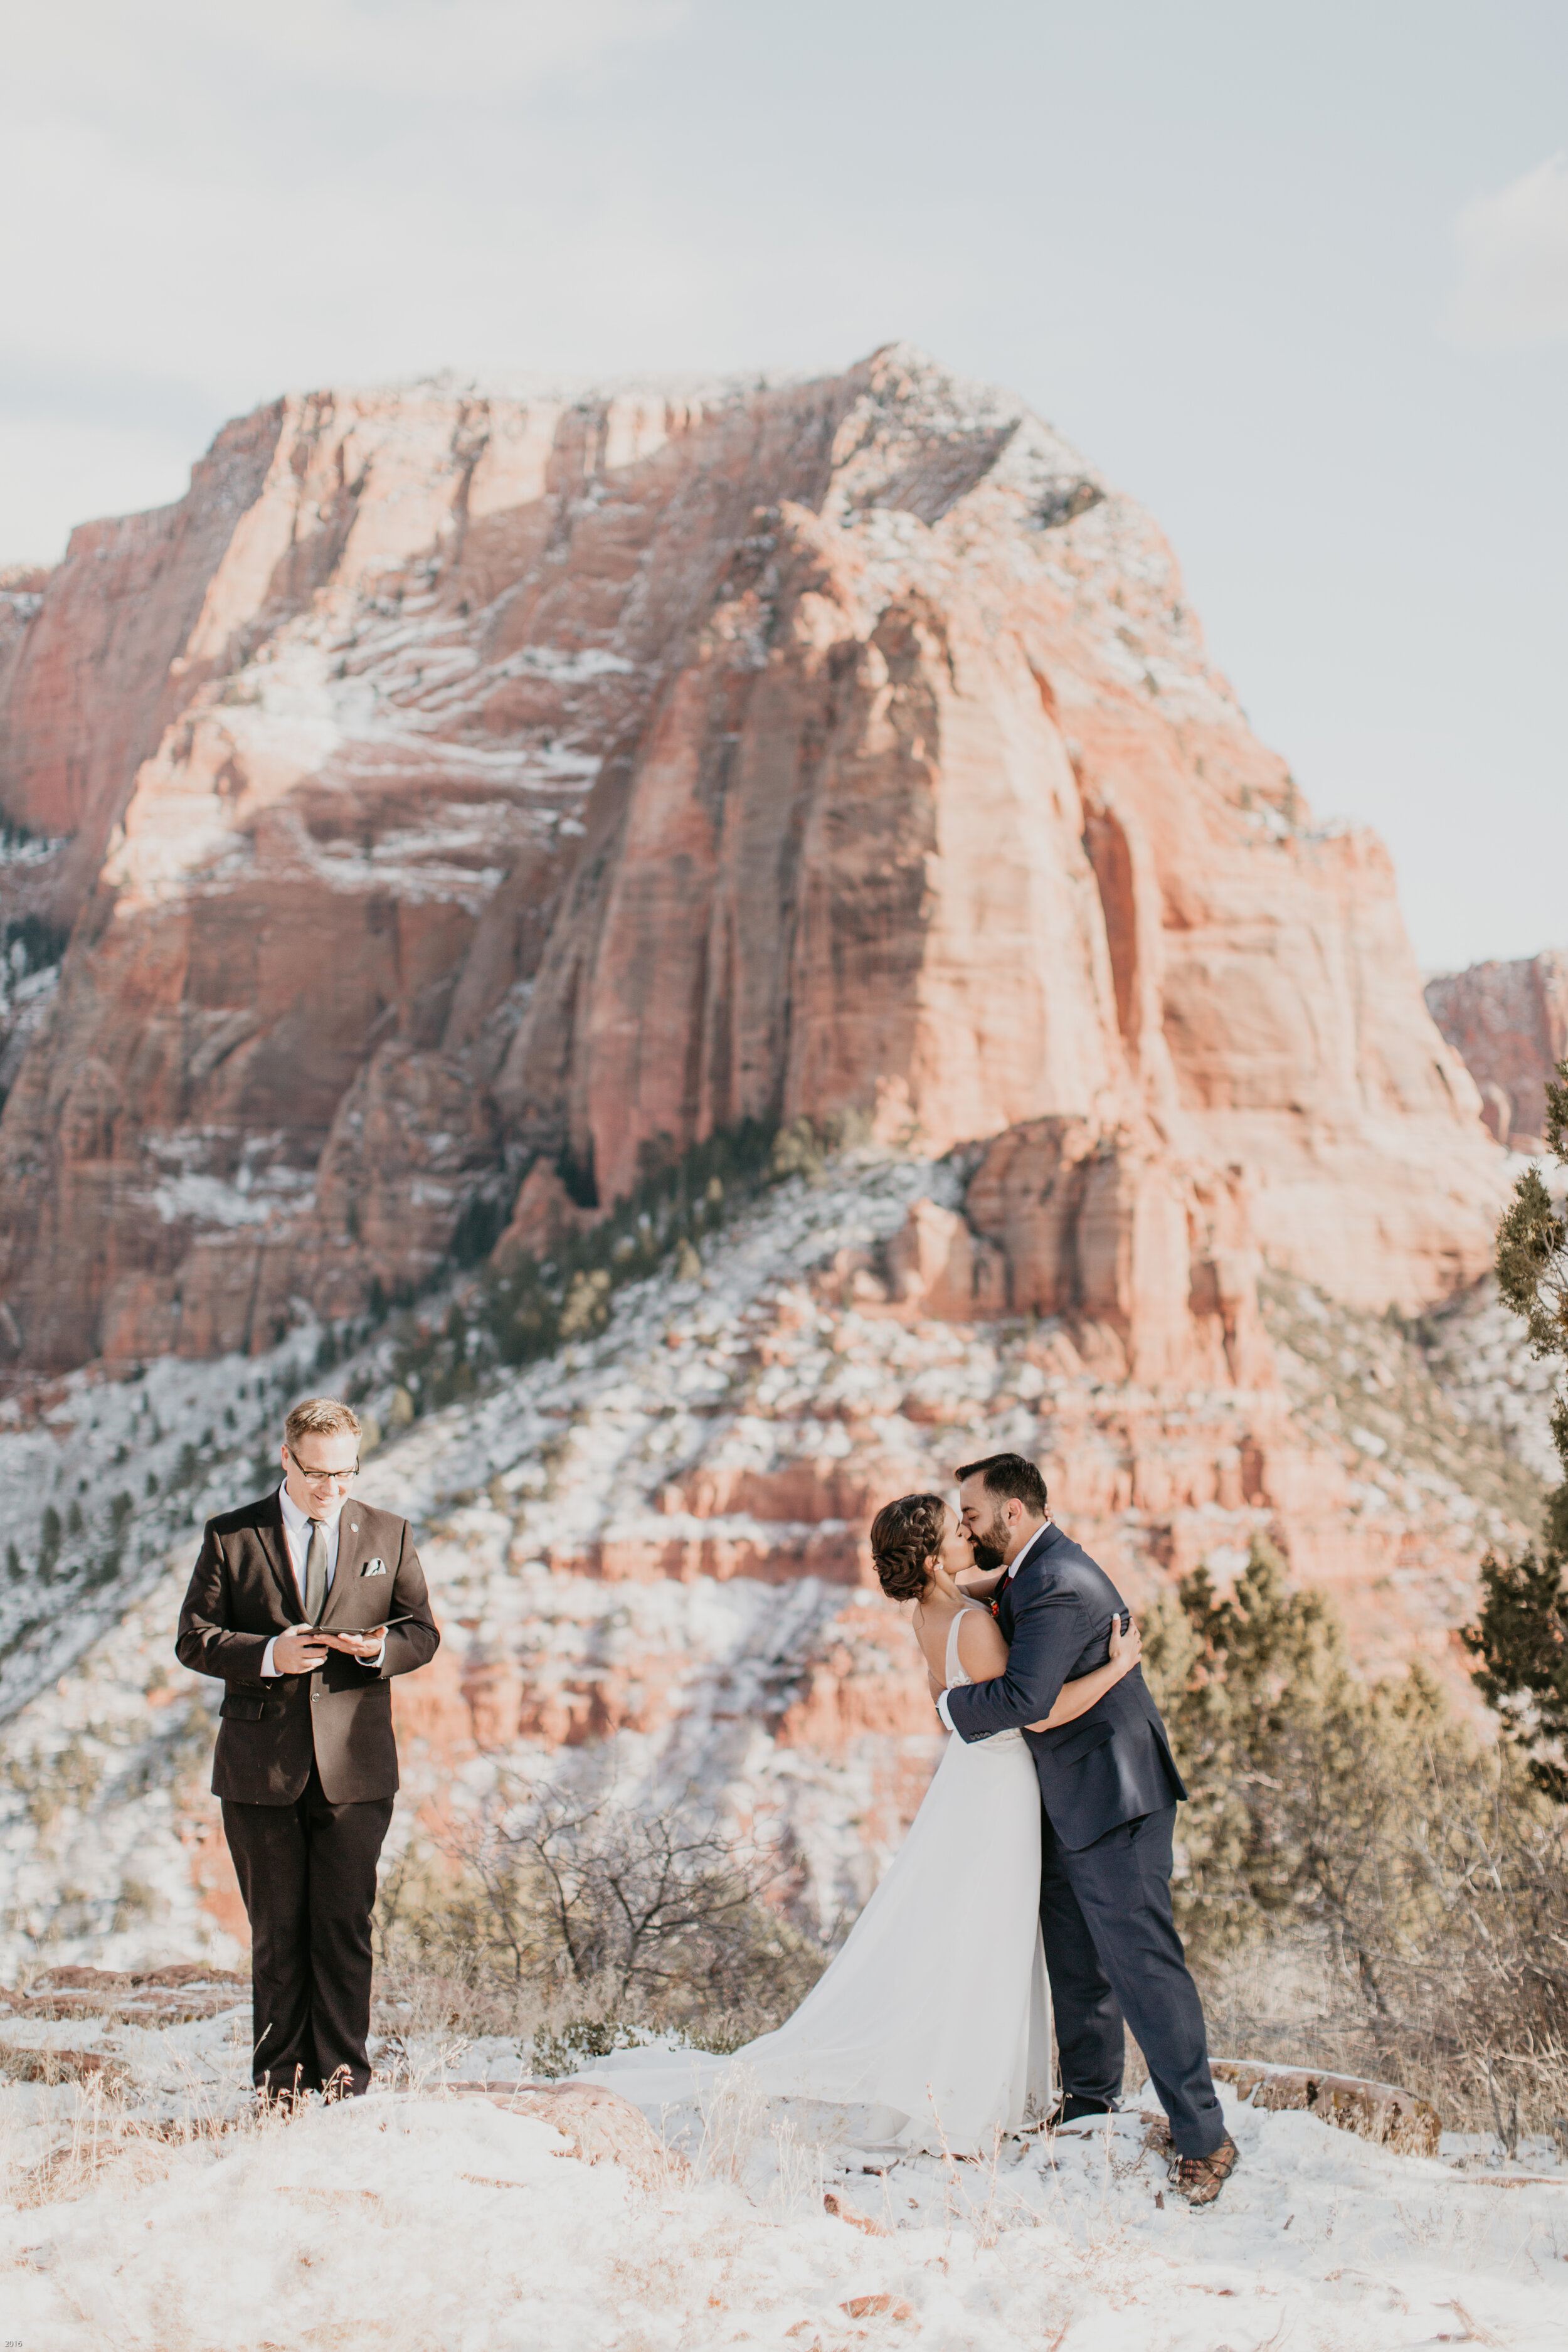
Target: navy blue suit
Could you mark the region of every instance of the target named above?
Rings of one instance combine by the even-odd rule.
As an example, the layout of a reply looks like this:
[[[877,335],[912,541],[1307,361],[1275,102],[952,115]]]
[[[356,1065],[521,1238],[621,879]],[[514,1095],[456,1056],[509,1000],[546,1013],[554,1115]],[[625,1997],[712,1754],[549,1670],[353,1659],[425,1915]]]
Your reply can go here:
[[[1131,2027],[1172,2126],[1173,2144],[1182,2155],[1206,2156],[1221,2144],[1225,2128],[1209,2069],[1202,2009],[1173,1921],[1170,1888],[1175,1805],[1186,1796],[1159,1712],[1136,1666],[1079,1718],[1054,1732],[1024,1732],[1036,1764],[1043,1801],[1041,1919],[1065,2093],[1110,2101],[1121,2095],[1123,2074],[1123,2016]],[[1107,1661],[1111,1622],[1127,1605],[1099,1565],[1052,1522],[1029,1544],[1016,1574],[998,1589],[996,1619],[1010,1646],[1006,1670],[990,1682],[950,1689],[946,1705],[956,1733],[968,1743],[1046,1718],[1066,1682],[1082,1677]]]

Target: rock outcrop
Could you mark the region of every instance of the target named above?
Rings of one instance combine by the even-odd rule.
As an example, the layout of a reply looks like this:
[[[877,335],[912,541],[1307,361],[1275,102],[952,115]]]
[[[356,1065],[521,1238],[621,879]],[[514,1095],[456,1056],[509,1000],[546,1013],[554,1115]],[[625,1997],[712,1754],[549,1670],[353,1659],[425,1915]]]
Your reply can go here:
[[[1487,1263],[1499,1169],[1471,1082],[1428,1019],[1383,849],[1365,834],[1321,834],[1210,666],[1171,553],[1150,521],[1026,411],[895,347],[836,377],[797,385],[527,398],[435,388],[284,399],[224,431],[179,507],[78,531],[6,659],[0,812],[48,848],[48,916],[73,932],[57,987],[26,1032],[0,1129],[0,1339],[28,1366],[266,1347],[306,1299],[332,1315],[419,1285],[448,1254],[496,1232],[534,1159],[561,1161],[574,1202],[624,1194],[644,1165],[721,1126],[849,1113],[935,1150],[1022,1131],[981,1170],[968,1259],[912,1241],[909,1278],[959,1308],[1067,1301],[1149,1379],[1252,1362],[1243,1268],[1259,1253],[1360,1306],[1415,1305],[1466,1282]],[[562,1207],[535,1188],[522,1219],[531,1234]]]
[[[1482,963],[1430,980],[1425,992],[1427,1007],[1447,1042],[1463,1059],[1480,1093],[1488,1129],[1512,1150],[1533,1154],[1542,1150],[1546,1084],[1568,1053],[1568,950],[1549,950],[1528,960]]]
[[[1211,2063],[1215,2078],[1232,2086],[1237,2099],[1267,2111],[1307,2111],[1329,2125],[1405,2154],[1435,2158],[1439,2152],[1442,2126],[1440,2116],[1431,2103],[1396,2085],[1248,2060],[1215,2060]]]
[[[525,2116],[546,2123],[566,2141],[573,2156],[588,2166],[606,2162],[621,2165],[643,2189],[652,2193],[665,2192],[689,2179],[689,2166],[678,2151],[667,2147],[642,2113],[626,2099],[598,2084],[572,2082],[557,2084],[523,2081],[516,2084],[460,2082],[445,2086],[447,2095],[483,2097],[504,2112]]]

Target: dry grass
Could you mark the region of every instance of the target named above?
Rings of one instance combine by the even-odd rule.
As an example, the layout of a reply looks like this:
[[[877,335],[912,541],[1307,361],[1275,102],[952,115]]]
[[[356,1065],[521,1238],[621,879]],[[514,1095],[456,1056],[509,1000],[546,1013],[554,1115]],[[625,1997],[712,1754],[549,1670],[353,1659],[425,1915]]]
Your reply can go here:
[[[94,2071],[74,2082],[75,2098],[69,2116],[59,2118],[54,2143],[41,2158],[26,2154],[23,2131],[0,2111],[0,2200],[26,2210],[80,2197],[110,2180],[137,2188],[165,2178],[187,2150],[287,2127],[280,2113],[236,2101],[231,2091],[217,2087],[176,2057],[181,2084],[176,2115],[137,2112],[135,2086],[124,2072]]]
[[[28,2047],[0,2042],[0,2079],[54,2087],[66,2083],[88,2083],[100,2078],[108,2087],[129,2081],[129,2071],[121,2061],[102,2053],[47,2046]]]
[[[685,2001],[672,2016],[656,2000],[625,1998],[609,1980],[515,1982],[479,1962],[449,1957],[445,1966],[409,1953],[377,1968],[373,2004],[372,2047],[379,2071],[399,2088],[463,2071],[463,2053],[473,2042],[500,2039],[510,2042],[519,2071],[539,2079],[557,2079],[618,2048],[635,2047],[667,2031],[689,2046],[726,2055],[779,2021],[774,2012],[710,2008],[695,2020]]]
[[[1568,2045],[1555,2033],[1536,2032],[1531,2047],[1510,2047],[1507,2018],[1488,2002],[1486,1990],[1458,1962],[1449,1975],[1430,1967],[1384,1971],[1390,2014],[1370,2014],[1356,1967],[1337,1958],[1330,1936],[1306,1932],[1258,1942],[1197,1970],[1215,2055],[1253,2057],[1398,2084],[1436,2105],[1447,2130],[1494,2133],[1506,2147],[1525,2133],[1554,2134],[1568,2147]]]

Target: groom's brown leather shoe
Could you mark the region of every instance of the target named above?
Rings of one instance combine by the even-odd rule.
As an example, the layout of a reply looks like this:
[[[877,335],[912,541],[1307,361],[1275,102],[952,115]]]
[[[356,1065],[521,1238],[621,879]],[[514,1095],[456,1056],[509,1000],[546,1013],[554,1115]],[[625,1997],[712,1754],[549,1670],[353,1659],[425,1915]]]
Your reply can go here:
[[[1238,2151],[1233,2139],[1227,2134],[1216,2149],[1202,2158],[1173,2156],[1169,2173],[1170,2183],[1194,2208],[1215,2202],[1226,2180],[1240,2163]]]

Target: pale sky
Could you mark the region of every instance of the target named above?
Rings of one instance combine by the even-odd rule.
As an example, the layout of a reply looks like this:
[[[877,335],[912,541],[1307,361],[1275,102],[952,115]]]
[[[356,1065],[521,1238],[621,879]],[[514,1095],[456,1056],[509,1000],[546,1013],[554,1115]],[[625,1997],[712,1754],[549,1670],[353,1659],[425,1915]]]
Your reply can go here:
[[[1568,943],[1568,751],[1560,708],[1568,674],[1568,9],[1552,0],[0,0],[5,203],[0,219],[0,562],[57,557],[73,521],[174,499],[216,425],[281,390],[451,370],[576,375],[837,367],[895,338],[1019,393],[1155,514],[1173,540],[1216,657],[1319,812],[1373,822],[1392,845],[1417,954],[1431,968]]]

